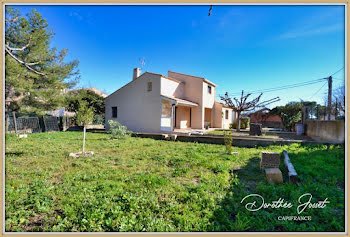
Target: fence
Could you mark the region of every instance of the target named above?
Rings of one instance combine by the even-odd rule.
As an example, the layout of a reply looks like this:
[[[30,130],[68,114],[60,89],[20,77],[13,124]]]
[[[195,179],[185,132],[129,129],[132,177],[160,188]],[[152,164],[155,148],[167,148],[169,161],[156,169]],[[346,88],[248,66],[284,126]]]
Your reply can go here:
[[[32,117],[20,117],[16,118],[16,123],[13,117],[7,115],[7,132],[10,133],[16,132],[23,133],[36,133],[41,132],[60,131],[64,131],[68,129],[72,124],[72,118],[68,117],[56,117],[52,116]]]

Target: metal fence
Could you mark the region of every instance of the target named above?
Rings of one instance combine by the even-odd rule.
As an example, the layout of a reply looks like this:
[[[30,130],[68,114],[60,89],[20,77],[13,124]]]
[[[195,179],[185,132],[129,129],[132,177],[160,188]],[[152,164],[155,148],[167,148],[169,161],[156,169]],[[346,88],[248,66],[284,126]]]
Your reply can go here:
[[[7,116],[7,132],[10,133],[16,132],[23,133],[32,133],[45,132],[60,131],[64,131],[68,129],[68,128],[72,126],[72,118],[68,117],[56,117],[52,116],[32,117],[20,117],[16,118],[16,122],[12,116]]]

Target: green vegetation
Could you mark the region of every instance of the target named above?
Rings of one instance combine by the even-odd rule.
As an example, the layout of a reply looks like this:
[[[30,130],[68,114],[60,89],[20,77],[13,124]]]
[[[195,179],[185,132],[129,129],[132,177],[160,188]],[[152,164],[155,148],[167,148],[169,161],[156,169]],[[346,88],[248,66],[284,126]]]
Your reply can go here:
[[[127,130],[127,128],[128,127],[124,126],[117,121],[113,120],[109,120],[108,122],[110,127],[109,132],[111,136],[112,139],[119,139],[131,136],[131,132]]]
[[[86,126],[92,123],[94,118],[94,110],[92,107],[88,107],[87,104],[87,102],[83,101],[81,101],[77,112],[76,115],[76,120],[78,125],[83,126],[83,147],[82,151],[84,154],[85,150],[86,131]]]
[[[244,117],[240,117],[240,129],[246,129],[250,127],[250,121],[249,117],[243,116]],[[234,122],[230,124],[230,129],[237,129],[237,120],[234,121]]]
[[[6,113],[13,111],[19,112],[42,113],[49,110],[55,109],[63,104],[64,97],[62,91],[75,85],[79,78],[78,63],[77,59],[68,63],[66,58],[68,50],[63,48],[60,52],[57,48],[51,46],[54,33],[40,13],[34,9],[24,16],[20,14],[19,10],[8,5],[5,9],[5,15],[6,19],[5,24],[5,64],[6,78],[5,89]]]
[[[87,140],[87,148],[96,152],[93,157],[70,158],[69,151],[80,149],[82,132],[59,132],[55,133],[29,134],[27,139],[20,139],[13,135],[7,135],[6,146],[6,183],[5,187],[6,221],[6,231],[203,231],[344,231],[344,146],[332,146],[328,148],[322,145],[304,146],[297,145],[248,148],[231,147],[238,155],[225,154],[225,146],[179,142],[130,137],[119,140],[109,139],[109,134],[89,133]],[[259,160],[260,152],[265,150],[279,152],[286,149],[302,181],[297,185],[290,184],[276,185],[266,183],[263,172],[259,168]],[[281,197],[295,206],[290,209],[265,209],[249,213],[240,202],[248,194],[261,194],[268,203]],[[313,217],[311,221],[279,221],[277,216],[286,216],[297,215],[296,208],[299,196],[305,193],[312,193],[314,202],[328,198],[330,203],[323,209],[308,209],[300,215]],[[286,176],[286,171],[281,164],[281,169]]]
[[[87,102],[88,107],[92,107],[94,109],[94,113],[97,115],[96,118],[101,119],[97,117],[98,116],[104,116],[105,110],[105,99],[101,96],[90,90],[84,89],[80,89],[78,90],[73,90],[68,92],[65,96],[65,106],[67,110],[73,112],[77,112],[79,108],[79,105],[82,100]]]

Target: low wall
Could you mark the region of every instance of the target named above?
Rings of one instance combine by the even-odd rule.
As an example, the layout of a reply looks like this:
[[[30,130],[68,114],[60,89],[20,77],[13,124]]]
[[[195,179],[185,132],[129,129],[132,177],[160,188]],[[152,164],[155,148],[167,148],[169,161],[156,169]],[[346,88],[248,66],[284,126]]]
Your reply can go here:
[[[329,120],[331,121],[323,120],[307,120],[306,123],[306,135],[312,137],[313,139],[325,141],[342,143],[345,142],[345,125],[344,120]]]
[[[327,143],[313,141],[299,140],[270,139],[268,138],[257,138],[237,137],[233,137],[232,145],[238,147],[246,147],[250,148],[258,146],[282,145],[289,145],[294,143],[307,144],[329,144]],[[225,145],[224,136],[215,136],[195,135],[197,136],[191,135],[192,136],[184,135],[177,135],[175,141],[190,142],[207,143],[212,144],[216,144]],[[137,137],[149,138],[161,140],[165,140],[163,134],[143,133],[133,133],[132,136]]]

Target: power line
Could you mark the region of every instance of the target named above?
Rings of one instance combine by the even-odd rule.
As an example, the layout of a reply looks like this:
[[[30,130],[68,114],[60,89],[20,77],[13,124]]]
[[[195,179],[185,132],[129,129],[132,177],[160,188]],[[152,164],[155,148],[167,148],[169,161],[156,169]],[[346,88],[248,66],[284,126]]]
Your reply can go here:
[[[329,82],[325,82],[311,97],[309,97],[309,99],[313,98],[324,86]]]
[[[336,71],[335,73],[331,74],[331,76],[332,76],[344,69],[344,67],[342,67],[342,68]]]
[[[246,92],[247,93],[251,94],[264,93],[271,92],[275,91],[282,90],[290,89],[298,87],[310,85],[318,83],[324,81],[324,79],[328,79],[328,77],[324,78],[321,78],[308,81],[304,82],[298,83],[282,86],[270,88],[258,90]],[[235,93],[228,93],[228,95],[235,96],[239,95],[243,92],[239,92]],[[338,70],[331,75],[332,76],[344,69],[344,67],[342,67],[342,68]],[[324,85],[321,87],[322,88]]]
[[[321,82],[326,78],[319,78],[321,79],[317,79],[305,82],[298,83],[282,86],[277,87],[269,88],[258,90],[247,92],[246,93],[254,94],[259,93],[263,93],[275,91],[280,90],[290,89],[292,88],[304,86],[313,84]],[[241,93],[242,92],[239,92],[235,93],[229,93],[229,95],[240,95]]]

